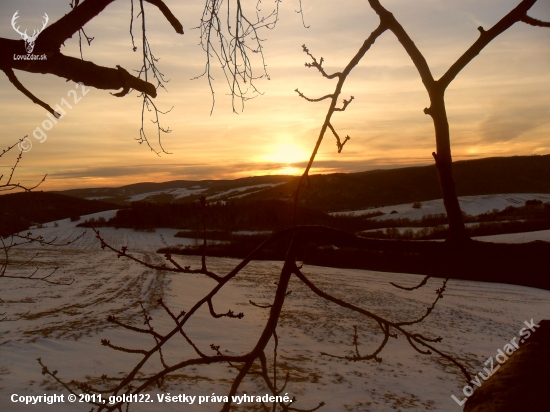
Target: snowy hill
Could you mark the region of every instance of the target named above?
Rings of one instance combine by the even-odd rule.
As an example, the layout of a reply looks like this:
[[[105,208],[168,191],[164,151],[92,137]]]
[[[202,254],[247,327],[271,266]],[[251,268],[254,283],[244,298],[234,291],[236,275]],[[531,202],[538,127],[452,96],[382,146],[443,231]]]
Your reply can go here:
[[[124,205],[137,201],[168,202],[181,202],[196,201],[202,196],[206,196],[209,201],[223,201],[237,198],[277,187],[295,179],[293,176],[260,176],[231,180],[175,181],[160,183],[140,183],[114,188],[95,188],[66,190],[58,193],[90,200],[102,200]]]
[[[505,194],[466,196],[459,197],[459,202],[463,212],[470,215],[475,216],[495,210],[503,210],[509,206],[517,207],[524,205],[526,201],[536,199],[545,202],[550,202],[550,194],[538,193],[513,193],[511,194]],[[404,204],[350,211],[329,213],[332,215],[348,215],[359,216],[379,211],[385,214],[371,219],[382,220],[400,218],[407,218],[413,220],[420,220],[424,216],[429,215],[446,214],[442,199],[420,202],[419,207],[413,207],[415,203],[408,203]]]

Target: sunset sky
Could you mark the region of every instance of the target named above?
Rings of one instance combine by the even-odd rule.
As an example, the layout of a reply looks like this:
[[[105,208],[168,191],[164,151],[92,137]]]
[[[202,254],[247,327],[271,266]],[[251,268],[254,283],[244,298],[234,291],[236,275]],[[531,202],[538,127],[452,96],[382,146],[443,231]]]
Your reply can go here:
[[[164,0],[184,26],[185,35],[177,35],[154,5],[145,4],[149,40],[161,70],[170,81],[154,101],[161,110],[174,109],[160,120],[173,131],[161,138],[165,149],[173,154],[156,155],[134,140],[139,136],[141,103],[135,92],[121,99],[94,88],[47,133],[47,140],[41,144],[31,134],[46,118],[47,112],[16,90],[0,71],[0,137],[3,149],[27,134],[34,147],[24,155],[15,180],[30,184],[49,174],[42,190],[100,186],[113,186],[146,181],[219,179],[271,174],[299,174],[312,151],[329,102],[310,103],[296,96],[296,87],[312,98],[332,93],[336,81],[322,78],[316,70],[303,67],[308,60],[300,45],[305,44],[315,56],[324,58],[326,71],[341,71],[379,21],[365,0],[332,1],[302,0],[307,29],[302,26],[298,0],[289,0],[280,4],[280,20],[274,30],[261,32],[270,79],[258,79],[255,86],[264,94],[246,102],[243,113],[232,113],[227,86],[220,70],[214,71],[216,103],[211,116],[212,97],[205,78],[190,80],[203,72],[205,59],[196,29],[204,6],[200,0],[177,1]],[[550,153],[550,29],[532,27],[521,22],[493,41],[452,83],[446,94],[454,160]],[[345,113],[336,113],[332,122],[341,136],[351,135],[351,140],[339,155],[332,135],[326,135],[312,173],[350,172],[400,166],[431,164],[435,141],[431,119],[422,112],[429,99],[414,66],[391,32],[385,32],[348,79],[341,98],[356,97]],[[521,1],[515,0],[381,0],[382,4],[395,14],[425,56],[436,79],[478,38],[477,26],[489,28]],[[90,47],[83,45],[84,59],[110,68],[119,65],[130,71],[140,68],[141,50],[134,54],[129,33],[130,1],[116,1],[84,28],[95,39]],[[48,13],[50,25],[69,11],[68,0],[5,0],[0,3],[0,37],[18,39],[10,20],[19,9],[19,25],[30,30],[40,27],[42,13]],[[54,107],[75,85],[53,76],[15,72],[21,82],[37,96]],[[550,21],[550,2],[540,0],[529,14],[533,17]],[[61,52],[78,57],[78,38],[72,38]],[[3,174],[9,173],[14,156],[0,159]],[[262,9],[267,15],[276,3],[262,0]],[[261,61],[254,60],[256,75],[262,72]],[[149,130],[152,143],[157,147],[153,129]],[[140,32],[135,30],[136,44],[140,46]]]

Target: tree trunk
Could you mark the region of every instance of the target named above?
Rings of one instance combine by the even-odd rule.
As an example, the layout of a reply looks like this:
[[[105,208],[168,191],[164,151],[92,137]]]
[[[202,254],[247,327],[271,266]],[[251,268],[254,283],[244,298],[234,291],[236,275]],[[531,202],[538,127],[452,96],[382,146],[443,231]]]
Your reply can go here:
[[[452,158],[451,154],[449,126],[446,113],[444,97],[444,90],[438,90],[437,83],[434,89],[430,94],[431,104],[430,108],[426,110],[426,113],[431,115],[434,123],[436,138],[436,150],[433,154],[438,172],[443,199],[449,223],[449,234],[448,241],[461,242],[467,239],[462,213],[456,193],[455,184],[452,171]]]

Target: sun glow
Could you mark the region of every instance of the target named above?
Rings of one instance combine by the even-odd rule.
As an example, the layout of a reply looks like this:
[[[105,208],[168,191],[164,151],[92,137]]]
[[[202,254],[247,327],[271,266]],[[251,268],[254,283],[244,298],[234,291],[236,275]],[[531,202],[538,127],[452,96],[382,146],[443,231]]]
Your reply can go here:
[[[290,175],[300,175],[303,171],[303,165],[298,165],[298,163],[303,163],[309,161],[310,154],[299,146],[287,140],[287,141],[271,147],[268,153],[258,159],[261,162],[273,163],[273,168],[269,174]]]
[[[299,168],[293,167],[285,167],[273,171],[272,174],[275,175],[298,175],[303,174],[304,170]]]
[[[309,157],[308,153],[298,146],[294,144],[290,143],[284,143],[273,148],[269,154],[265,156],[263,156],[262,160],[276,163],[289,165],[300,162],[307,161]]]

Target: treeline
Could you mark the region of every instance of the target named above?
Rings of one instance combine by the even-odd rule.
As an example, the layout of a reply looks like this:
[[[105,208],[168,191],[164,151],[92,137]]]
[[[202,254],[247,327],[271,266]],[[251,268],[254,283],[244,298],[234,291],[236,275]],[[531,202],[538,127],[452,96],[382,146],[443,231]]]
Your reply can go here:
[[[300,245],[296,258],[305,264],[323,266],[424,274],[428,272],[435,273],[439,276],[449,276],[449,259],[454,259],[451,267],[453,277],[464,279],[498,282],[513,282],[528,286],[540,287],[548,289],[548,281],[539,273],[546,273],[550,256],[547,242],[534,242],[518,245],[472,243],[472,259],[463,259],[463,254],[452,257],[452,249],[437,249],[414,252],[406,250],[405,243],[396,243],[395,250],[388,251],[359,249],[341,239],[336,239],[319,234],[311,239],[298,239]],[[531,211],[540,219],[522,219],[482,222],[468,228],[469,234],[473,236],[550,229],[550,219],[544,217],[550,209],[550,205],[540,204],[530,204],[520,208],[510,208],[500,217],[521,216],[534,207],[539,209]],[[222,242],[209,244],[206,249],[206,256],[243,258],[271,235],[267,234],[240,235],[233,233],[212,232],[212,237],[219,237]],[[267,260],[283,260],[288,246],[288,238],[281,238],[267,246],[256,255],[254,259]],[[198,242],[195,246],[162,248],[157,252],[186,255],[201,255],[203,251],[202,245]],[[422,238],[426,239],[445,237],[447,228],[440,226],[429,228],[423,228],[418,236],[414,237],[411,230],[410,238]],[[390,228],[388,237],[399,238],[397,228]],[[502,212],[495,211],[484,215],[484,219],[496,217]],[[521,281],[517,281],[520,272]]]
[[[274,200],[266,200],[210,203],[203,206],[198,202],[180,203],[165,203],[133,202],[128,209],[119,210],[116,216],[104,222],[92,221],[85,222],[79,225],[84,227],[95,226],[108,226],[120,228],[132,228],[138,230],[144,230],[156,228],[170,228],[186,230],[195,232],[203,230],[203,219],[209,233],[220,232],[249,231],[275,231],[283,229],[292,225],[293,205],[289,200]],[[360,230],[364,226],[361,222],[367,221],[366,217],[335,217],[322,212],[303,207],[297,207],[297,221],[301,224],[307,224],[326,225],[340,228],[350,231]]]
[[[103,211],[116,209],[120,206],[97,200],[87,200],[53,193],[43,192],[19,192],[0,196],[0,213],[4,215],[29,221],[35,223],[45,223],[72,217],[77,216],[95,213]]]
[[[88,200],[52,193],[38,191],[36,192],[24,192],[7,194],[0,196],[0,234],[3,238],[8,235],[29,229],[30,226],[103,211],[116,209],[119,207],[113,204],[96,200]]]
[[[465,215],[465,223],[478,223],[466,226],[466,233],[471,237],[485,236],[545,230],[550,230],[550,203],[544,203],[539,200],[534,199],[526,201],[525,205],[520,207],[510,206],[501,211],[495,210],[476,216]],[[430,225],[417,225],[418,221],[395,226],[395,222],[390,226],[386,226],[385,230],[376,230],[359,234],[364,237],[386,239],[430,240],[437,239],[444,239],[448,236],[449,230],[447,226],[441,223],[431,227],[424,227],[419,230],[408,229],[400,231],[399,226],[413,226],[421,227]]]
[[[207,238],[211,240],[230,240],[233,232],[242,231],[268,232],[282,230],[292,225],[293,203],[289,200],[280,200],[272,199],[207,203],[201,207],[200,202],[170,203],[135,202],[127,209],[120,209],[114,218],[107,220],[86,221],[78,226],[107,226],[140,230],[152,230],[156,228],[172,228],[181,230],[180,237],[203,238],[203,221],[207,232]],[[427,239],[446,238],[446,214],[427,215],[418,220],[399,218],[379,220],[372,218],[383,214],[377,211],[367,215],[355,216],[349,214],[335,216],[298,205],[296,223],[308,225],[326,225],[353,233],[362,232],[362,236],[386,238]],[[546,229],[550,220],[550,204],[535,200],[530,200],[522,207],[508,207],[501,211],[496,210],[477,216],[464,215],[464,222],[479,224],[468,229],[471,236],[538,230]],[[422,230],[399,232],[398,227],[418,227]],[[363,232],[374,229],[385,229],[373,232]]]
[[[226,232],[222,232],[226,234],[223,237],[224,242],[209,244],[206,249],[206,255],[210,257],[221,257],[244,258],[253,250],[270,236],[270,234],[237,235]],[[264,248],[255,258],[259,260],[283,260],[288,244],[287,239],[282,238]],[[167,253],[181,255],[202,255],[203,251],[203,247],[200,243],[195,246],[175,247],[167,247],[157,250],[157,253]],[[200,233],[196,236],[200,239]],[[214,240],[223,240],[221,239],[211,239]]]
[[[4,212],[5,213],[0,213],[0,237],[5,238],[15,233],[27,230],[33,224],[29,220],[23,219],[19,217],[15,216],[9,214]]]
[[[314,239],[305,240],[300,238],[300,246],[296,253],[296,259],[308,265],[313,265],[345,268],[366,269],[395,272],[424,273],[426,265],[430,265],[430,258],[414,254],[398,252],[383,252],[371,250],[357,249],[345,244],[341,244],[337,247],[333,245],[335,241],[330,236],[320,234]],[[265,234],[255,234],[253,235],[230,235],[229,241],[215,244],[209,244],[206,249],[206,257],[229,257],[243,259],[271,235]],[[288,246],[289,236],[280,238],[266,246],[254,256],[256,260],[284,260]],[[195,246],[177,247],[167,247],[156,250],[158,253],[180,255],[202,255],[204,248],[200,244]]]
[[[550,202],[543,203],[541,200],[535,199],[531,200],[527,200],[523,206],[519,207],[509,206],[502,211],[494,210],[477,216],[466,221],[480,222],[499,221],[525,219],[534,219],[538,220],[545,219],[550,219]]]
[[[544,230],[550,230],[550,219],[544,219],[542,220],[528,220],[524,221],[518,220],[514,221],[494,222],[486,222],[466,227],[466,232],[469,237],[489,236],[494,235],[516,233],[528,232]],[[437,226],[435,227],[427,227],[417,231],[413,231],[412,229],[408,229],[401,231],[397,228],[388,228],[384,230],[378,230],[360,233],[360,236],[369,238],[388,239],[421,240],[425,240],[446,239],[449,233],[448,226]]]

